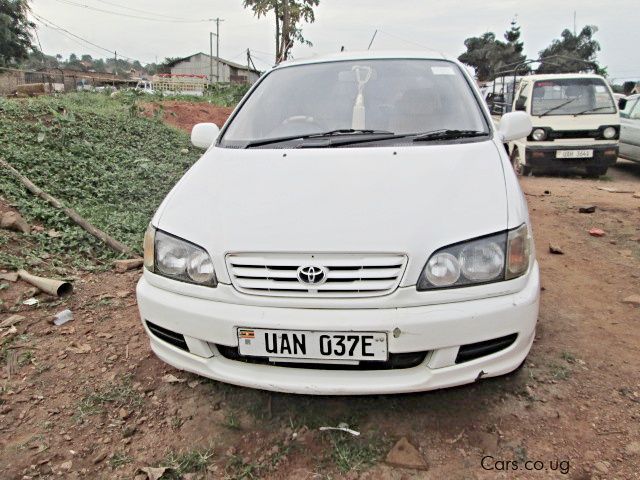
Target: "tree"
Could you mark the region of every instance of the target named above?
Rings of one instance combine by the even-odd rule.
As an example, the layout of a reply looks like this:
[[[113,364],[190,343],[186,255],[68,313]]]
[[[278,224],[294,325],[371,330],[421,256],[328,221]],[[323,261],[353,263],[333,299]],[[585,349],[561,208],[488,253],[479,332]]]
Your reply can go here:
[[[630,95],[635,87],[637,82],[633,81],[625,81],[622,86],[622,91],[619,93],[623,93],[626,95]]]
[[[606,75],[606,67],[600,67],[597,61],[597,54],[600,50],[600,43],[592,38],[598,30],[596,26],[586,25],[577,35],[568,29],[563,30],[560,39],[554,39],[548,47],[539,52],[539,57],[541,61],[536,73],[566,73],[592,71],[601,75]]]
[[[57,57],[53,56],[47,55],[38,50],[34,49],[29,53],[28,58],[19,63],[19,67],[28,70],[37,70],[43,68],[59,68],[59,61]]]
[[[103,59],[95,59],[93,62],[93,69],[97,72],[101,73],[105,73],[106,71],[106,67],[105,63]]]
[[[265,16],[273,10],[276,22],[276,63],[286,60],[290,55],[291,50],[295,42],[307,45],[312,46],[311,42],[304,38],[302,30],[299,26],[301,22],[312,23],[316,20],[313,8],[319,5],[319,0],[243,0],[243,4],[245,8],[251,8],[258,18]]]
[[[487,32],[478,37],[467,38],[464,42],[467,51],[458,57],[459,61],[473,67],[479,81],[485,81],[493,79],[498,73],[513,69],[527,60],[523,52],[524,43],[520,40],[521,32],[517,22],[513,19],[510,29],[504,33],[505,42],[496,39],[495,34],[491,32]],[[518,68],[518,74],[527,73],[529,69],[528,65],[523,65]]]
[[[27,15],[29,11],[27,0],[0,0],[0,66],[15,64],[23,60],[28,59],[29,52],[33,50],[31,31],[35,28],[35,24],[28,19]]]

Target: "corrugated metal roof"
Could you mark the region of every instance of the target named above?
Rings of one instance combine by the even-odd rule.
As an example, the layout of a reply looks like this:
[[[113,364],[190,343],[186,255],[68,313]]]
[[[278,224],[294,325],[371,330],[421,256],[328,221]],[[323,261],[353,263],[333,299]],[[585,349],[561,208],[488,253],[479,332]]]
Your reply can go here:
[[[261,73],[257,70],[253,69],[249,69],[246,65],[242,65],[228,60],[222,59],[224,58],[214,56],[213,59],[237,69],[242,70],[249,70],[256,73]],[[186,57],[181,58],[174,60],[166,65],[169,67],[172,67],[197,55],[203,55],[208,58],[212,58],[207,54],[202,52],[198,52],[193,54]]]

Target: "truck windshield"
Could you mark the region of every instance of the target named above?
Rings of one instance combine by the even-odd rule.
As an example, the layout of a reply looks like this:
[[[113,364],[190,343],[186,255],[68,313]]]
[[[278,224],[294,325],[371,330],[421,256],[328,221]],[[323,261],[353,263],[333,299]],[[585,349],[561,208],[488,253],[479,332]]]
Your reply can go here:
[[[488,127],[472,90],[456,64],[442,60],[384,59],[328,62],[287,67],[272,71],[256,88],[232,120],[221,139],[220,146],[240,148],[258,143],[268,145],[270,139],[289,139],[327,132],[341,131],[346,135],[366,135],[373,131],[401,135],[447,129],[489,133]]]
[[[614,101],[604,81],[599,78],[567,78],[538,81],[534,83],[532,98],[531,114],[535,116],[572,115],[591,113],[596,114],[616,114],[616,109]]]

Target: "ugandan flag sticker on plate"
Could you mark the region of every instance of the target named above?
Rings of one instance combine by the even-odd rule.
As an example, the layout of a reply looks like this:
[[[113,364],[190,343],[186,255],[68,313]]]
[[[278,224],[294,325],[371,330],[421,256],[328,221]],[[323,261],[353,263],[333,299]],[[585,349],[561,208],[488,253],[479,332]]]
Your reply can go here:
[[[239,339],[244,340],[245,340],[245,344],[250,344],[252,339],[255,339],[255,334],[254,330],[250,329],[239,329],[238,331],[238,335]]]

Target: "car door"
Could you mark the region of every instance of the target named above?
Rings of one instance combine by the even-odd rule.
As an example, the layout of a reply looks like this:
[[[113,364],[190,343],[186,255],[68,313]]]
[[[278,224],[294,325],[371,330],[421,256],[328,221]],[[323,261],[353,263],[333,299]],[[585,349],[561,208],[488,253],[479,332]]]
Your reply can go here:
[[[625,109],[620,112],[621,123],[620,144],[620,155],[629,159],[640,162],[640,96],[629,100]]]

